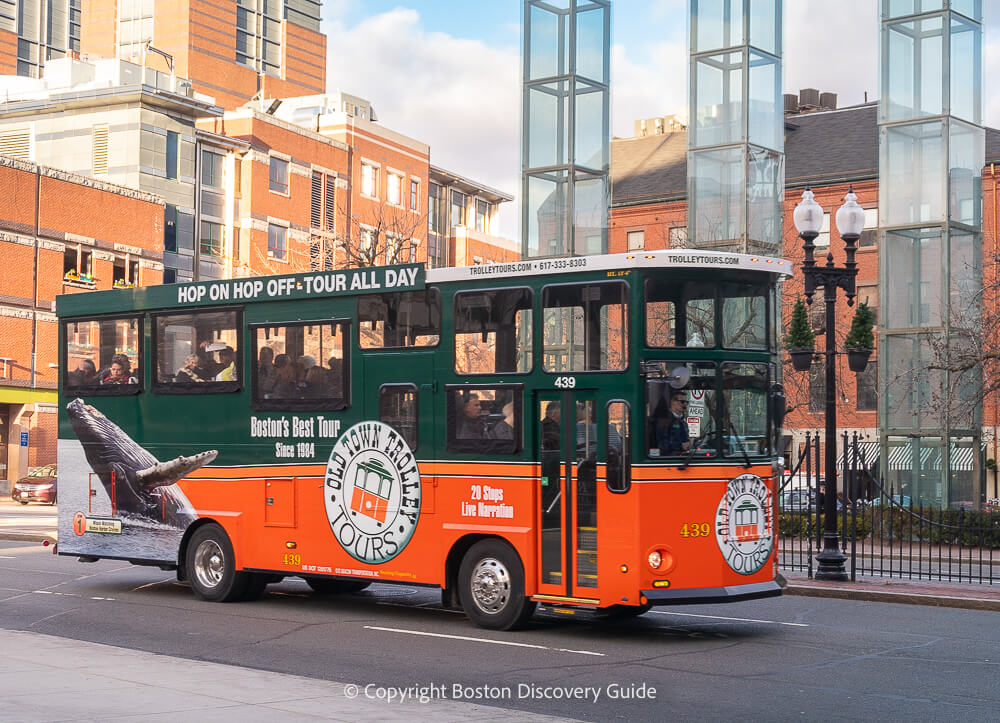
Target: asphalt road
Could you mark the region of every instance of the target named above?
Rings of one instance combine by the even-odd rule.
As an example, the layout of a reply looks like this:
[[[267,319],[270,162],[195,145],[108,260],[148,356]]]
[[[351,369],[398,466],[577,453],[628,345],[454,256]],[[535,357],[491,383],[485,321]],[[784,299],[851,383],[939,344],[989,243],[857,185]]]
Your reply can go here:
[[[459,613],[440,609],[437,591],[408,586],[375,585],[360,594],[331,598],[316,597],[296,578],[272,585],[259,602],[222,605],[199,602],[168,572],[111,561],[86,564],[53,555],[39,544],[0,541],[0,627],[86,640],[195,659],[240,665],[372,687],[372,694],[422,685],[429,695],[588,720],[829,720],[996,720],[1000,714],[1000,689],[995,685],[1000,659],[1000,636],[996,613],[791,596],[741,604],[657,609],[638,619],[619,623],[599,622],[582,615],[541,612],[528,630],[508,633],[476,629]]]

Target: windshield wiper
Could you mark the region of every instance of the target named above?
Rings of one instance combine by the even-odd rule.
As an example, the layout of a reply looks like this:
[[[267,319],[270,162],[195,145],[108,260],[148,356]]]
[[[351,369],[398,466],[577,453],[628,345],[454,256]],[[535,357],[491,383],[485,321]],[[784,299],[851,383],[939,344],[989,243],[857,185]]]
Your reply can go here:
[[[695,439],[691,444],[691,446],[683,462],[678,468],[682,470],[688,466],[698,448],[707,436],[707,432],[706,432]]]
[[[751,464],[748,453],[745,446],[742,441],[741,437],[737,434],[734,426],[729,418],[728,424],[731,435],[736,438],[744,458],[745,468],[750,468]]]

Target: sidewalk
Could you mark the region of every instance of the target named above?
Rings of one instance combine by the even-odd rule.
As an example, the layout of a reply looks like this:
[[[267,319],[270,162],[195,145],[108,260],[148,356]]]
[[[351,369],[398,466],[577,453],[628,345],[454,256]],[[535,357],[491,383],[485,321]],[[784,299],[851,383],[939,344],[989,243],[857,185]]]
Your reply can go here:
[[[419,702],[420,689],[409,689],[408,700],[387,702],[388,693],[403,694],[407,689],[359,686],[173,657],[28,632],[0,630],[0,698],[3,702],[2,720],[11,722],[103,720],[149,722],[161,721],[231,721],[272,723],[277,719],[343,721],[347,722],[432,720],[436,723],[475,721],[506,723],[512,719],[549,723],[571,720],[440,698],[453,695],[447,687],[436,694],[424,692],[428,702]]]

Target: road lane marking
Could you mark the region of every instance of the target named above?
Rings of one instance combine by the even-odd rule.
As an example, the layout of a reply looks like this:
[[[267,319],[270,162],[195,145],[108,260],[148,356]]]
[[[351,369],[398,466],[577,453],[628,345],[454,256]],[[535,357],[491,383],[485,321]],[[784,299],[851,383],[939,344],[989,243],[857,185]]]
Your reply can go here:
[[[603,657],[607,654],[598,652],[560,648],[553,648],[541,645],[466,636],[436,633],[421,631],[365,625],[365,629],[380,631],[457,640],[535,649]]]
[[[75,597],[92,600],[103,601],[114,601],[116,598],[100,597],[86,597],[80,594],[43,590],[35,590],[30,592],[33,594],[42,594],[60,596]]]
[[[742,622],[751,622],[772,624],[799,627],[809,627],[808,624],[797,623],[757,619],[750,619],[720,616],[706,615],[687,613],[659,611],[650,611],[651,614],[712,619]]]

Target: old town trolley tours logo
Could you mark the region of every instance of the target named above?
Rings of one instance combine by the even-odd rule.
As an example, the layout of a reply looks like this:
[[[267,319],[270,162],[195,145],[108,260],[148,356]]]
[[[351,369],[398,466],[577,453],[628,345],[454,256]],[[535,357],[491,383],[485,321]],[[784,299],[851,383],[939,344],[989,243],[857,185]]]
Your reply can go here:
[[[717,542],[728,565],[735,571],[744,575],[750,575],[761,569],[772,554],[774,543],[774,524],[771,492],[760,478],[751,474],[744,474],[730,481],[717,510],[715,524]]]
[[[399,554],[411,538],[418,520],[420,509],[420,478],[415,458],[407,443],[399,433],[386,424],[374,420],[356,424],[344,432],[333,447],[325,474],[324,491],[326,512],[333,534],[344,549],[358,561],[371,564],[384,563]]]

